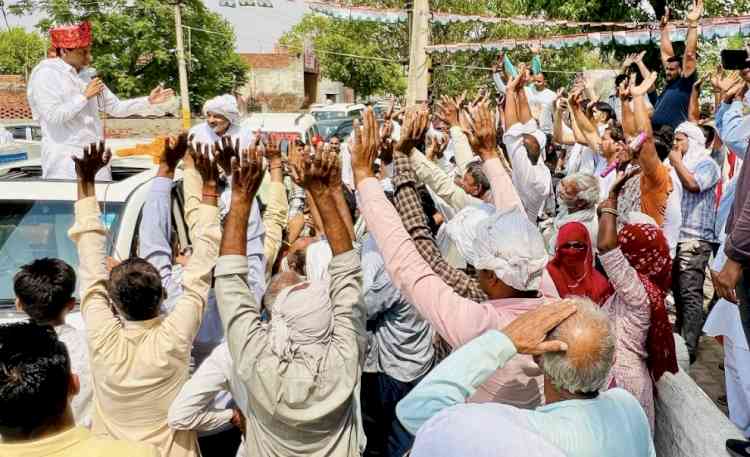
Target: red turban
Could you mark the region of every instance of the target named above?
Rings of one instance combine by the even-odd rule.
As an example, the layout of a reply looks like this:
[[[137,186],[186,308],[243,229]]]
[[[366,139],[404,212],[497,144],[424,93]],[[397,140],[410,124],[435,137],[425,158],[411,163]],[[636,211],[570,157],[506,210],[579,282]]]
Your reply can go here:
[[[52,46],[59,49],[71,49],[84,48],[90,46],[92,42],[92,31],[90,22],[86,21],[76,25],[51,28],[49,32]]]

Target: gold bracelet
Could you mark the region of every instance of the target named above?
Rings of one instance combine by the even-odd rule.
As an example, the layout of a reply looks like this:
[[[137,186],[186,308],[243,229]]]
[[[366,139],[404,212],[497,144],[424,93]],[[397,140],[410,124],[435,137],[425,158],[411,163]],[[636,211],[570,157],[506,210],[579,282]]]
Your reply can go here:
[[[619,215],[618,211],[612,208],[601,208],[601,212],[613,215],[616,217],[620,216]]]

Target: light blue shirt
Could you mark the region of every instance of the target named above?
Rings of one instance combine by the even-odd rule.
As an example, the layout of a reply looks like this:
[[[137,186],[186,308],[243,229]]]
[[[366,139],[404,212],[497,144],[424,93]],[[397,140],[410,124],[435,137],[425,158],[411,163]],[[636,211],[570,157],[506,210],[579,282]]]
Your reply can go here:
[[[716,129],[723,142],[736,154],[743,159],[748,148],[748,141],[750,138],[750,116],[743,116],[743,102],[735,101],[730,104],[722,103],[716,113]]]
[[[655,457],[655,450],[647,417],[637,400],[623,389],[612,389],[602,393],[595,399],[561,401],[532,410],[524,410],[507,405],[496,404],[464,405],[465,400],[499,368],[503,367],[517,352],[509,337],[496,330],[491,330],[458,349],[436,368],[397,405],[397,415],[402,424],[412,433],[418,432],[413,455],[417,457],[429,455],[419,449],[418,444],[439,441],[443,432],[430,423],[438,420],[450,425],[448,432],[456,439],[456,430],[464,430],[463,438],[468,455],[491,455],[474,446],[477,436],[500,432],[491,419],[496,414],[499,422],[506,423],[508,416],[513,416],[515,422],[560,450],[566,455],[578,457]],[[444,418],[452,414],[466,417],[466,423],[459,425]],[[478,414],[466,414],[467,408],[482,409],[482,421],[473,420]],[[447,456],[438,449],[431,449],[430,457]],[[431,436],[421,436],[423,430]]]

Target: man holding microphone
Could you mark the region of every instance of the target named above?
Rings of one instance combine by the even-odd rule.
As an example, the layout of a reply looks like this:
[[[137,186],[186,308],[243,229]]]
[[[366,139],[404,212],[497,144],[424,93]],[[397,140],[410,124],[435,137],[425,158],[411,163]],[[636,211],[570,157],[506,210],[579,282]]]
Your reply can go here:
[[[148,97],[122,101],[108,89],[89,67],[92,60],[91,48],[92,38],[91,26],[88,21],[77,25],[60,27],[50,29],[50,41],[57,57],[44,60],[33,69],[29,82],[27,95],[34,119],[40,121],[42,132],[42,178],[47,179],[76,179],[75,167],[72,157],[81,155],[83,147],[104,139],[104,129],[99,113],[102,111],[113,117],[125,117],[138,114],[144,115],[155,114],[153,106],[166,102],[174,95],[172,89],[155,88]],[[111,181],[111,166],[107,165],[96,176],[97,180]]]

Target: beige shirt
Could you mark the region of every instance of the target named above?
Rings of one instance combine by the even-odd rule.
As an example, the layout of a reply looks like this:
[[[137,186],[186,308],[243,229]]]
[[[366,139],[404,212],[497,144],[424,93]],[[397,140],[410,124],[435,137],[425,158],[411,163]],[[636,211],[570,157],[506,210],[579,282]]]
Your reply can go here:
[[[199,455],[195,433],[188,431],[172,431],[167,424],[167,413],[172,402],[187,379],[191,347],[200,325],[221,238],[218,209],[214,206],[202,205],[196,210],[188,207],[200,223],[193,225],[194,254],[184,272],[182,295],[171,313],[148,321],[126,321],[113,314],[105,284],[108,278],[105,268],[106,230],[101,222],[99,208],[94,197],[78,201],[75,206],[75,224],[68,234],[77,245],[80,262],[81,309],[86,326],[94,388],[94,410],[92,414],[92,430],[96,435],[151,444],[158,447],[163,457],[193,457]],[[195,204],[195,186],[186,200]]]
[[[247,454],[252,456],[329,457],[359,456],[361,444],[358,429],[357,385],[363,365],[366,341],[364,308],[360,301],[362,279],[359,256],[355,249],[334,257],[329,267],[331,279],[330,292],[334,317],[333,335],[317,381],[312,384],[310,370],[298,356],[284,364],[271,348],[268,328],[260,320],[260,307],[247,285],[247,263],[242,255],[222,256],[217,262],[215,287],[218,305],[233,362],[247,395]],[[315,386],[307,390],[301,386]]]
[[[43,439],[27,442],[11,444],[0,443],[0,456],[7,457],[148,457],[159,457],[158,450],[150,445],[120,441],[95,437],[89,430],[82,427],[75,427],[61,433]]]
[[[264,249],[264,253],[266,260],[266,280],[270,279],[272,270],[275,263],[276,257],[281,247],[283,238],[283,231],[287,224],[289,209],[285,185],[281,182],[271,182],[268,186],[268,196],[267,205],[263,217],[263,221],[265,228]]]

